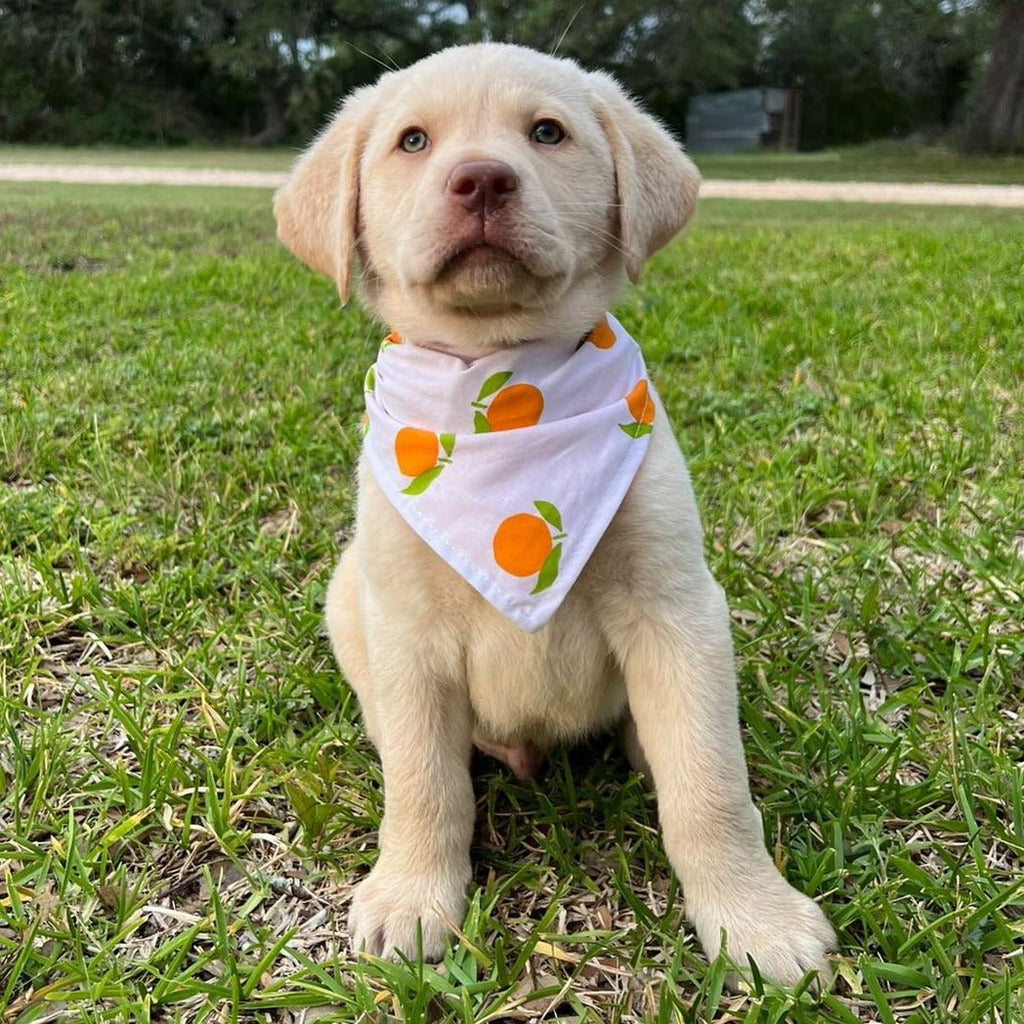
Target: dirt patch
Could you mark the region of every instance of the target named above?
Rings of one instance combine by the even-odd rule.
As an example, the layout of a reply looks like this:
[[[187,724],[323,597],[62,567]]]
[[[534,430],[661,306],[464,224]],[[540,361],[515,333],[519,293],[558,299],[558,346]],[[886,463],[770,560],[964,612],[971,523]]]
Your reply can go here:
[[[118,185],[123,184],[153,185],[214,186],[276,188],[285,178],[285,172],[274,172],[209,168],[162,168],[138,166],[121,166],[0,163],[0,180],[19,181]]]
[[[871,182],[826,182],[783,179],[770,181],[734,180],[710,180],[702,182],[701,198],[735,198],[746,199],[853,202],[891,204],[1024,207],[1024,186],[972,184]]]

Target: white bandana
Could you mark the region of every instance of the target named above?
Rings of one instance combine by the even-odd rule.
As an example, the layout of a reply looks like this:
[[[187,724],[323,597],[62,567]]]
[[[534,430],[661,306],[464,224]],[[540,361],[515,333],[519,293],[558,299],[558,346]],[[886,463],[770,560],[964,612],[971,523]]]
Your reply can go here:
[[[383,343],[365,384],[368,430],[364,447],[372,472],[387,497],[415,532],[500,612],[528,633],[546,625],[583,569],[621,503],[643,459],[656,411],[643,359],[637,344],[610,314],[578,344],[534,341],[467,362],[458,357],[404,342],[394,333]]]

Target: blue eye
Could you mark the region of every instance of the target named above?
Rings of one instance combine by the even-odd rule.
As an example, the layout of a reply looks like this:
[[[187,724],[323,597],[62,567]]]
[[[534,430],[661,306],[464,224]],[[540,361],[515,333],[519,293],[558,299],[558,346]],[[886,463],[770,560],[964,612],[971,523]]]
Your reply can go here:
[[[425,149],[429,142],[428,135],[421,129],[417,128],[413,128],[406,131],[402,136],[400,142],[400,147],[404,152],[411,153],[419,152]]]
[[[542,119],[534,124],[530,133],[530,140],[543,145],[556,145],[566,138],[567,134],[559,123],[550,119]]]

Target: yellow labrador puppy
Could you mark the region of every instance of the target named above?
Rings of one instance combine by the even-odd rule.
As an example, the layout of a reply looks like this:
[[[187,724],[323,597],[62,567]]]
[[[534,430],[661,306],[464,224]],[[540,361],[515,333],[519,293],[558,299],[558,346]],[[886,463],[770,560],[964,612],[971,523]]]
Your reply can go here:
[[[655,396],[647,452],[619,507],[578,578],[544,627],[528,633],[502,614],[412,530],[362,459],[355,537],[341,558],[327,593],[326,623],[340,666],[359,698],[367,730],[381,757],[386,790],[378,860],[353,897],[349,919],[353,944],[377,955],[416,954],[419,927],[424,958],[439,958],[466,905],[474,815],[470,762],[473,743],[528,776],[550,746],[623,723],[632,760],[654,781],[667,854],[683,885],[686,912],[710,956],[722,946],[741,967],[752,957],[763,974],[793,985],[810,969],[826,978],[834,934],[816,904],[785,882],[764,847],[761,819],[751,799],[740,736],[729,615],[722,591],[705,566],[701,526],[684,460]],[[678,233],[693,212],[699,185],[697,170],[668,133],[634,104],[610,77],[515,45],[484,44],[447,49],[352,93],[274,197],[279,237],[299,258],[335,281],[344,302],[357,261],[363,302],[408,345],[445,354],[465,366],[517,347],[561,342],[572,353],[650,256]]]

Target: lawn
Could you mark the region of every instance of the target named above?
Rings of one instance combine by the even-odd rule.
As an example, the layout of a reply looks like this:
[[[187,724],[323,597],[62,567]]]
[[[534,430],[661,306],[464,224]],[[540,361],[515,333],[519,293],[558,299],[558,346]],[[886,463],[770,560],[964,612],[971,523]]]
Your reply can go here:
[[[918,144],[892,140],[806,153],[779,153],[757,152],[726,154],[694,154],[694,159],[707,178],[746,179],[766,179],[785,178],[836,181],[851,180],[917,182],[974,182],[992,184],[1024,184],[1024,157],[966,156],[947,146]]]
[[[729,154],[695,153],[694,158],[706,178],[769,180],[779,178],[837,181],[974,182],[993,184],[1024,184],[1024,157],[965,156],[946,146],[885,141],[808,153],[757,152]],[[156,167],[219,168],[269,171],[286,170],[296,157],[296,147],[265,149],[236,149],[193,147],[136,148],[120,147],[80,147],[0,145],[0,163],[21,163],[135,165]]]
[[[641,339],[694,475],[711,563],[733,606],[746,747],[767,841],[790,881],[820,898],[841,939],[833,993],[723,992],[724,963],[707,964],[682,921],[681,897],[659,842],[655,806],[609,738],[555,755],[538,787],[521,785],[490,761],[477,766],[476,887],[462,934],[441,967],[353,960],[344,929],[347,894],[373,861],[382,805],[379,768],[322,633],[321,610],[328,573],[350,527],[364,374],[382,332],[276,245],[265,191],[72,187],[0,186],[0,1009],[4,1024],[50,1021],[619,1021],[1015,1024],[1024,1019],[1024,630],[1024,285],[1020,273],[1024,215],[1012,212],[708,201],[687,235],[658,257],[616,313]]]

